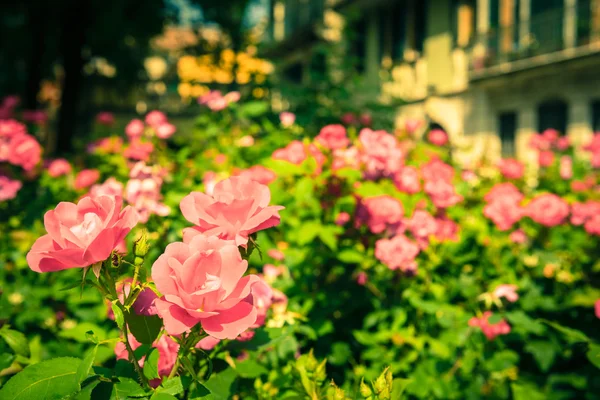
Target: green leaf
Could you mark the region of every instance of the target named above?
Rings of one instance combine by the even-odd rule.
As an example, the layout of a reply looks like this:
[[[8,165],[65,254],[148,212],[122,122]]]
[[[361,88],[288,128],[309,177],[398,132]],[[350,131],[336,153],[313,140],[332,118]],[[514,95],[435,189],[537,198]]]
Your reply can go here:
[[[197,375],[195,371],[192,363],[189,358],[185,357],[181,357],[181,363],[192,379],[197,380]]]
[[[117,299],[118,300],[114,300],[111,304],[111,308],[113,312],[115,318],[115,322],[116,322],[120,330],[123,330],[124,324],[124,316],[123,312],[120,307],[116,304],[119,300]]]
[[[157,315],[149,316],[136,315],[135,312],[125,312],[125,319],[131,332],[140,343],[147,344],[152,344],[158,336],[162,328],[162,321]]]
[[[513,394],[513,400],[544,400],[547,398],[545,394],[541,393],[536,386],[531,384],[525,383],[512,383],[511,387]]]
[[[90,341],[95,344],[99,344],[99,340],[92,330],[89,331],[85,332],[85,337]]]
[[[564,335],[565,339],[570,343],[583,342],[589,342],[590,340],[583,332],[570,328],[566,327],[554,322],[542,319],[540,321],[550,326]]]
[[[204,386],[210,391],[212,396],[211,400],[228,400],[231,396],[231,387],[236,377],[236,372],[231,367],[217,374],[213,374],[209,380],[204,383]]]
[[[253,360],[249,359],[236,364],[235,370],[240,377],[245,378],[255,378],[261,375],[267,374],[268,370],[263,366],[259,364]]]
[[[339,260],[345,263],[352,264],[356,264],[361,263],[364,258],[364,254],[356,250],[352,249],[345,249],[341,251],[337,254],[338,261]]]
[[[319,233],[319,237],[328,248],[332,251],[337,251],[337,236],[339,228],[338,226],[323,226]]]
[[[595,344],[591,342],[588,350],[586,354],[589,361],[598,368],[600,368],[600,345]]]
[[[546,328],[537,320],[531,318],[526,314],[522,311],[513,311],[515,312],[506,313],[506,317],[513,327],[524,332],[533,333],[537,335],[542,335],[546,332]]]
[[[120,377],[119,382],[114,384],[111,399],[113,398],[116,400],[125,400],[131,397],[140,397],[146,395],[146,393],[142,387],[133,379],[129,378]]]
[[[212,398],[212,395],[210,391],[203,385],[199,383],[197,383],[195,388],[190,392],[189,396],[191,400],[197,399],[201,399],[203,398],[208,400]]]
[[[29,345],[27,339],[24,334],[18,331],[10,329],[0,329],[0,335],[13,351],[18,355],[25,357],[29,357],[30,353]]]
[[[400,400],[402,397],[402,395],[406,388],[412,381],[411,379],[407,379],[395,378],[394,380],[393,378],[392,389],[392,394],[391,398],[395,400]]]
[[[95,359],[97,352],[98,344],[91,349],[81,363],[77,371],[75,378],[77,384],[81,389],[81,383],[87,378],[89,374]]]
[[[552,365],[554,361],[556,353],[555,346],[551,342],[545,341],[528,341],[526,347],[525,345],[525,350],[533,355],[538,364],[540,368],[543,372],[547,372]]]
[[[92,335],[95,335],[97,340],[100,341],[105,340],[107,337],[106,331],[97,325],[89,322],[81,322],[72,328],[63,330],[59,334],[60,337],[74,340],[78,342],[83,343],[90,341],[95,341],[90,336],[89,332],[92,332]]]
[[[0,390],[0,398],[4,400],[32,400],[59,399],[70,395],[79,391],[79,386],[75,380],[81,361],[80,359],[68,357],[62,357],[46,361],[26,367],[23,371],[11,378]]]
[[[241,104],[238,110],[240,116],[245,117],[258,117],[266,113],[269,109],[269,103],[262,101],[252,101],[245,103]]]
[[[349,345],[343,342],[335,342],[331,347],[331,353],[328,358],[328,362],[334,365],[342,365],[346,364],[352,355],[352,352]]]
[[[1,354],[0,355],[0,371],[7,368],[11,366],[15,358],[16,358],[14,354],[8,353],[3,353]]]
[[[158,367],[159,357],[159,353],[156,348],[152,348],[146,358],[144,362],[143,371],[144,375],[150,380],[154,379],[159,378]]]
[[[159,386],[156,390],[157,393],[164,393],[174,395],[184,392],[184,388],[180,377],[174,377],[163,382],[161,386]]]
[[[152,400],[176,400],[178,399],[174,396],[170,394],[161,392],[157,392],[149,399]]]
[[[297,243],[300,245],[304,245],[309,243],[313,241],[319,234],[322,229],[322,224],[318,221],[307,221],[302,224],[297,233]]]

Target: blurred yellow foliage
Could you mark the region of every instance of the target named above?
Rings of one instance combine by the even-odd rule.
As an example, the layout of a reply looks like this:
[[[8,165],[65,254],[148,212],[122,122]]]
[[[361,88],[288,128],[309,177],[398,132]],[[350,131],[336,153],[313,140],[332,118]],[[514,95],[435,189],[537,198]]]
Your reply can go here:
[[[273,73],[274,69],[273,65],[266,60],[255,57],[256,49],[251,47],[246,51],[236,53],[230,49],[226,49],[215,55],[204,55],[200,56],[184,55],[179,58],[177,64],[177,71],[180,82],[178,90],[181,97],[194,97],[206,93],[208,84],[230,84],[234,80],[241,85],[255,83],[259,85],[265,83],[267,76]],[[263,97],[266,93],[262,90],[255,93],[255,97]]]

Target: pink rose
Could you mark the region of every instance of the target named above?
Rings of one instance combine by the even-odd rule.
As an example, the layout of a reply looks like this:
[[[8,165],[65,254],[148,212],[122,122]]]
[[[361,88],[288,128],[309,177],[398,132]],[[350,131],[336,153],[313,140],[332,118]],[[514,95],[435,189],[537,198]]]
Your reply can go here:
[[[129,205],[122,210],[122,201],[120,197],[101,196],[97,198],[85,197],[76,204],[65,202],[59,203],[55,209],[47,212],[44,217],[44,224],[48,233],[37,240],[27,255],[27,260],[31,269],[37,272],[57,271],[72,268],[85,267],[107,259],[120,242],[138,222],[137,213]]]
[[[127,125],[125,129],[125,132],[129,140],[134,140],[132,139],[140,138],[143,134],[145,127],[144,122],[139,119],[132,119]]]
[[[92,186],[89,193],[93,197],[104,196],[123,197],[123,184],[115,179],[114,177],[111,177],[101,184],[96,184]]]
[[[359,117],[359,121],[363,126],[367,126],[367,127],[372,125],[373,119],[370,113],[362,113]]]
[[[422,245],[421,247],[423,248],[427,246],[430,236],[435,235],[437,228],[437,222],[435,218],[430,214],[426,211],[420,210],[416,210],[411,218],[407,222],[407,226],[413,237]]]
[[[426,193],[430,198],[435,206],[439,208],[448,208],[462,201],[463,197],[457,194],[453,185],[445,180],[439,179],[435,181],[427,181],[424,188]]]
[[[378,234],[383,232],[387,228],[399,224],[402,220],[404,211],[401,203],[396,199],[387,195],[381,195],[364,199],[362,205],[366,213],[366,222],[371,232]]]
[[[40,145],[34,137],[26,133],[15,130],[13,133],[5,136],[0,136],[0,161],[7,161],[11,164],[22,167],[26,171],[31,171],[41,160],[41,156],[42,150]]]
[[[554,153],[551,151],[540,151],[538,155],[538,163],[540,167],[549,167],[553,164],[554,160]]]
[[[0,119],[0,138],[7,138],[28,133],[25,125],[13,119],[3,120]],[[0,142],[1,144],[1,139]]]
[[[195,347],[203,350],[208,351],[212,350],[221,340],[213,337],[211,336],[207,336],[199,341]]]
[[[510,198],[513,202],[517,203],[521,201],[524,197],[522,193],[518,190],[516,186],[511,183],[503,183],[497,184],[483,197],[486,202],[491,202],[497,199]]]
[[[99,180],[100,176],[100,172],[96,169],[85,169],[80,171],[77,175],[75,179],[74,187],[77,191],[89,187]]]
[[[253,304],[257,310],[257,317],[256,321],[252,326],[252,328],[257,328],[265,324],[266,317],[267,313],[270,308],[272,304],[272,300],[273,294],[272,289],[264,280],[259,278],[259,281],[253,284],[252,288]]]
[[[536,222],[545,226],[550,227],[562,224],[569,214],[569,207],[568,203],[558,196],[554,194],[543,194],[536,197],[526,206],[525,213],[529,217]]]
[[[241,98],[241,93],[238,91],[232,91],[227,93],[223,96],[223,97],[228,104],[234,103],[238,102]]]
[[[143,161],[149,161],[150,157],[154,150],[154,145],[150,142],[145,142],[139,139],[133,139],[123,153],[125,157],[132,160]]]
[[[547,129],[541,134],[544,139],[551,143],[553,143],[559,138],[560,134],[557,129],[548,128],[550,129]]]
[[[150,112],[146,115],[145,120],[146,124],[154,128],[158,127],[162,124],[167,122],[167,118],[165,114],[159,111],[155,110]]]
[[[101,112],[97,114],[96,118],[96,122],[101,125],[110,126],[111,126],[115,123],[115,119],[113,114],[109,112]]]
[[[438,241],[458,241],[459,225],[445,216],[438,216],[436,219],[437,229],[435,235]]]
[[[324,147],[331,150],[342,149],[348,147],[350,142],[347,136],[345,127],[342,125],[337,124],[333,125],[328,125],[322,128],[319,134],[314,140]]]
[[[393,178],[396,188],[400,191],[410,194],[415,194],[421,191],[421,187],[418,169],[414,168],[416,167],[406,166],[399,171],[394,174]]]
[[[434,129],[429,132],[428,137],[429,142],[437,146],[443,146],[448,143],[448,136],[446,132],[440,129]]]
[[[295,123],[296,118],[295,114],[294,114],[290,112],[281,112],[279,116],[280,121],[281,125],[285,128],[287,128],[291,126]]]
[[[48,166],[47,170],[49,175],[54,178],[69,174],[71,172],[72,168],[69,162],[65,159],[60,158],[52,161]]]
[[[526,242],[527,240],[527,236],[523,230],[519,229],[512,232],[509,237],[512,242],[516,244],[521,244]]]
[[[276,180],[277,176],[273,171],[260,165],[256,165],[245,170],[240,171],[237,176],[255,181],[264,185],[267,185],[271,183]]]
[[[500,161],[498,166],[502,175],[508,179],[519,179],[523,177],[525,169],[524,165],[520,162],[514,159],[504,159]]]
[[[497,286],[494,290],[492,294],[495,298],[500,299],[504,298],[508,301],[512,303],[516,302],[518,300],[519,296],[517,293],[518,286],[513,284],[504,284]]]
[[[277,261],[282,261],[286,258],[285,257],[284,253],[276,249],[271,249],[267,251],[267,255],[273,259]]]
[[[15,198],[18,192],[22,188],[22,183],[17,180],[13,180],[8,177],[4,175],[0,175],[0,202],[8,200]]]
[[[494,340],[497,336],[502,335],[506,335],[510,333],[511,329],[510,325],[503,319],[495,324],[490,324],[488,320],[494,314],[487,310],[480,318],[474,317],[469,320],[469,326],[474,327],[479,327],[482,331],[488,340]]]
[[[565,180],[571,179],[573,175],[573,162],[571,157],[569,156],[562,156],[560,159],[560,164],[559,173],[561,178]]]
[[[358,285],[363,286],[367,284],[368,278],[367,274],[364,272],[359,272],[356,277],[356,281]]]
[[[493,221],[499,230],[504,231],[508,230],[523,217],[523,211],[518,202],[516,202],[514,198],[508,197],[500,197],[488,203],[484,208],[483,215]]]
[[[415,272],[417,267],[415,259],[420,251],[419,246],[410,240],[404,235],[398,235],[390,239],[381,239],[376,242],[375,246],[375,257],[392,270],[399,269],[404,272]]]
[[[570,142],[568,137],[566,136],[562,136],[558,138],[556,142],[556,148],[561,151],[565,151],[569,149],[570,145]]]
[[[258,308],[253,297],[252,286],[260,280],[256,275],[243,276],[248,266],[247,260],[243,260],[236,245],[232,242],[197,234],[189,243],[172,243],[167,246],[165,252],[157,259],[152,268],[152,278],[163,297],[154,301],[158,314],[163,320],[166,331],[172,335],[178,335],[189,330],[200,322],[205,332],[218,339],[234,339],[257,322]]]
[[[369,179],[376,179],[382,176],[391,176],[400,170],[404,162],[404,152],[401,148],[396,137],[382,130],[374,131],[368,128],[364,128],[360,131],[359,138],[361,153],[361,160],[365,168],[365,176]]]
[[[24,110],[22,114],[23,119],[24,121],[38,125],[42,125],[46,123],[48,119],[48,116],[46,112],[42,110]]]
[[[357,119],[355,115],[353,113],[349,112],[346,113],[341,116],[341,122],[346,125],[353,125],[357,123]]]
[[[595,316],[600,319],[600,299],[596,301],[595,304],[594,309],[595,307]]]
[[[155,127],[156,135],[159,139],[167,139],[171,137],[176,131],[176,127],[172,124],[165,122]]]
[[[200,232],[210,236],[217,236],[223,239],[234,240],[237,245],[246,245],[248,238],[252,233],[278,225],[280,221],[279,211],[285,208],[281,206],[269,206],[270,198],[270,192],[268,187],[251,180],[238,177],[232,177],[216,184],[212,196],[198,192],[192,192],[181,201],[180,208],[185,218],[197,226],[184,229],[184,240]]]
[[[421,173],[425,181],[429,181],[442,180],[449,182],[454,178],[455,172],[454,168],[450,165],[445,163],[441,160],[437,158],[432,158],[428,163],[424,164],[421,168]]]
[[[591,234],[592,235],[600,236],[600,215],[596,214],[585,222],[584,227],[587,233]]]
[[[405,122],[405,126],[404,127],[405,129],[408,134],[413,134],[423,125],[423,121],[412,119],[410,119]]]
[[[221,98],[222,96],[221,92],[218,90],[212,90],[198,98],[198,103],[202,105],[205,105],[211,101]]]
[[[93,143],[88,146],[88,153],[99,152],[102,154],[117,154],[121,153],[123,146],[123,142],[122,138],[115,136],[110,137],[102,138]]]
[[[295,140],[291,142],[284,148],[276,150],[273,153],[272,158],[276,160],[282,160],[287,161],[293,164],[300,165],[307,157],[307,156],[304,144],[299,141]]]
[[[336,216],[335,223],[335,224],[339,226],[343,226],[350,221],[351,215],[346,212],[341,212]]]

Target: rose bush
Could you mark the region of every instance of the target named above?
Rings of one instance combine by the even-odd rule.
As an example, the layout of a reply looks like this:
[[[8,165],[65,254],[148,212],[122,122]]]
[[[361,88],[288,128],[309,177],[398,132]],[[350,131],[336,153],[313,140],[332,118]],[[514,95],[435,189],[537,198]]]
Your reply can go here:
[[[36,398],[36,378],[51,379],[54,373],[74,377],[48,387],[54,397],[105,398],[307,398],[424,399],[501,398],[594,398],[600,387],[596,378],[600,364],[599,306],[600,198],[597,161],[599,134],[580,150],[552,130],[533,137],[531,147],[539,153],[539,165],[531,166],[512,160],[462,167],[450,136],[438,129],[417,138],[420,121],[393,132],[377,130],[378,119],[347,116],[316,131],[304,131],[291,113],[270,115],[266,104],[240,101],[238,93],[213,93],[202,100],[194,133],[175,129],[165,114],[156,110],[118,130],[107,114],[101,117],[102,130],[115,135],[95,141],[85,157],[42,161],[24,124],[5,118],[0,125],[1,136],[27,135],[27,163],[0,154],[1,306],[0,311],[0,398],[14,398],[31,383],[30,398]],[[0,140],[0,146],[12,146],[12,140]]]

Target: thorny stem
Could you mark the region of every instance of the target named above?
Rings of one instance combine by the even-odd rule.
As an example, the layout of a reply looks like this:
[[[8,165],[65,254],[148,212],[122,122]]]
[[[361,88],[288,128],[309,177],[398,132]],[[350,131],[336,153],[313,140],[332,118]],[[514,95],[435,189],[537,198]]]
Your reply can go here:
[[[124,341],[126,348],[128,352],[130,361],[133,362],[135,370],[139,376],[140,380],[145,387],[149,387],[149,383],[142,370],[134,353],[134,351],[129,342],[128,335],[128,327],[125,322],[123,329],[124,337]]]
[[[187,356],[188,350],[198,342],[198,336],[193,332],[186,337],[184,337],[175,363],[168,377],[169,379],[175,376],[180,365],[182,358]]]
[[[124,343],[128,353],[129,359],[133,364],[142,384],[143,384],[145,388],[149,388],[149,383],[142,370],[140,366],[129,341],[128,334],[128,328],[127,323],[123,323],[123,329]],[[102,269],[104,274],[106,288],[109,292],[112,297],[117,300],[117,304],[123,313],[127,312],[126,311],[123,304],[118,300],[118,296],[114,280],[112,278],[108,269],[104,264]]]

